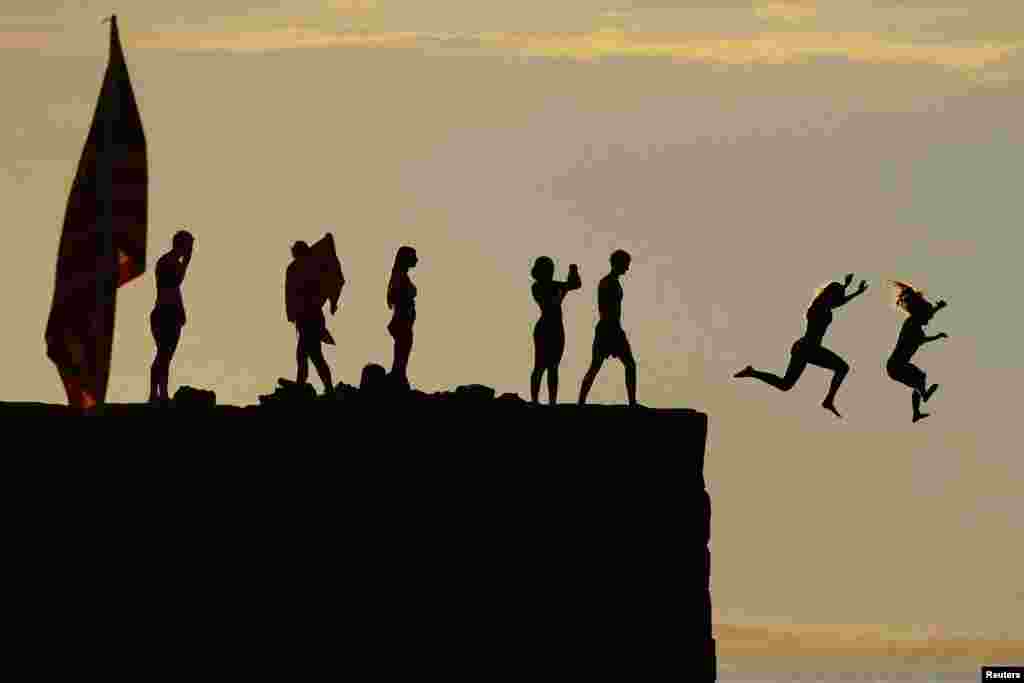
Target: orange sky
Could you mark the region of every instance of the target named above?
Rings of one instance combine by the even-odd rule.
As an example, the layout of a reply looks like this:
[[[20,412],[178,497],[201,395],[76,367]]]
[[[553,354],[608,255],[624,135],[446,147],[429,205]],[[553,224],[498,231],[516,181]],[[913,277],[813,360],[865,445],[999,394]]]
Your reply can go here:
[[[639,362],[639,398],[646,406],[695,408],[711,415],[706,475],[713,500],[713,598],[729,622],[936,624],[947,630],[1024,638],[1020,623],[1024,464],[1014,448],[1021,325],[1012,279],[1024,242],[1019,229],[1024,5],[1016,2],[539,2],[496,3],[296,0],[283,11],[278,2],[137,2],[118,16],[151,154],[149,269],[184,224],[196,235],[195,257],[183,289],[189,319],[171,372],[171,391],[183,384],[216,390],[220,402],[247,404],[294,371],[294,332],[284,320],[282,286],[291,242],[334,231],[348,284],[338,316],[328,320],[339,346],[326,352],[336,379],[355,383],[365,362],[391,363],[384,290],[396,247],[409,242],[419,251],[417,336],[409,371],[413,384],[430,392],[476,381],[527,396],[536,308],[529,294],[532,259],[552,255],[561,276],[576,261],[585,287],[565,300],[567,348],[561,371],[561,400],[572,400],[589,359],[599,279],[616,247],[633,253],[633,269],[624,279],[624,323]],[[0,283],[8,294],[2,400],[63,402],[62,388],[42,345],[61,220],[105,65],[107,2],[53,3],[10,0],[0,8],[0,65],[10,89],[0,113],[0,190],[9,238]],[[789,394],[729,377],[746,363],[781,372],[815,287],[849,272],[872,283],[867,294],[838,312],[825,343],[854,367],[838,397],[842,422],[819,408],[829,376],[812,367]],[[933,417],[912,426],[909,392],[885,377],[884,364],[901,322],[883,282],[907,279],[950,303],[928,329],[951,337],[921,350],[918,361],[942,387],[928,405]],[[144,401],[153,349],[147,320],[155,295],[152,270],[120,292],[109,401]],[[625,401],[621,368],[609,362],[591,392],[598,403]]]

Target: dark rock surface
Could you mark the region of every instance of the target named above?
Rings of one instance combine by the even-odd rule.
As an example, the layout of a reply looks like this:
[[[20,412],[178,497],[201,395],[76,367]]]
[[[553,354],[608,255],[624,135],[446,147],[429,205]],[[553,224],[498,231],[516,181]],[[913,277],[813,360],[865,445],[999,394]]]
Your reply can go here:
[[[708,418],[700,412],[611,406],[535,405],[485,387],[430,393],[382,388],[367,393],[341,383],[332,398],[314,397],[302,387],[280,388],[266,405],[185,411],[173,406],[107,405],[101,414],[134,419],[61,422],[60,430],[35,417],[71,415],[64,406],[0,403],[0,416],[8,417],[7,459],[26,471],[13,473],[16,538],[7,553],[40,587],[30,628],[53,624],[105,638],[106,647],[149,654],[147,661],[186,661],[199,648],[232,661],[217,671],[302,674],[374,671],[374,678],[431,674],[454,680],[592,675],[621,680],[716,681],[709,586],[710,501],[702,477]],[[96,628],[97,615],[115,620],[115,631]]]

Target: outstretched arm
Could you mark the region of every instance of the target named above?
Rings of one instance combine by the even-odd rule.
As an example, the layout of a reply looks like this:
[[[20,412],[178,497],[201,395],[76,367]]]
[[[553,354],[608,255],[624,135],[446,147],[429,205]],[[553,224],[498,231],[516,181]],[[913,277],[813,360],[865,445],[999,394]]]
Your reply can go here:
[[[946,301],[944,300],[940,300],[934,305],[933,309],[933,313],[944,308],[948,305]]]
[[[844,305],[865,292],[868,286],[867,281],[862,280],[859,285],[857,290],[851,294],[847,295],[836,305],[836,307]],[[847,276],[845,286],[849,286],[850,281],[852,281],[852,274]]]
[[[947,334],[943,332],[932,336],[925,336],[922,343],[932,342],[941,339],[948,338]]]

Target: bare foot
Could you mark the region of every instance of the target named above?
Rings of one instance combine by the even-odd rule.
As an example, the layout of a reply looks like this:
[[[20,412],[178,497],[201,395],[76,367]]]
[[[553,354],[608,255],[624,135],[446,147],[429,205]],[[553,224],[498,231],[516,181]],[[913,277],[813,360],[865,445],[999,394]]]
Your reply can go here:
[[[831,412],[837,416],[837,417],[842,418],[842,416],[837,410],[833,403],[827,401],[822,402],[822,407],[823,407]]]
[[[922,393],[922,401],[927,402],[934,392],[939,388],[939,384],[933,384],[930,388],[929,387],[923,395]]]
[[[743,369],[739,371],[732,376],[735,378],[741,378],[748,377],[752,376],[753,370],[752,366],[748,365]]]
[[[931,414],[923,413],[919,413],[913,417],[913,423],[915,423],[929,416]]]

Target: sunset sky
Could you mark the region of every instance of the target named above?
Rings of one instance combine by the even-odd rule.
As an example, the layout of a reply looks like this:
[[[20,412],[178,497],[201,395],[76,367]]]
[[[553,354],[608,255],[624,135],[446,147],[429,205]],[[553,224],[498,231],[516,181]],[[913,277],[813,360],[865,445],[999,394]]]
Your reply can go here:
[[[195,0],[111,2],[6,0],[0,6],[0,68],[7,91],[0,109],[0,193],[7,239],[0,282],[6,295],[1,401],[66,401],[43,341],[62,218],[106,63],[108,28],[99,21],[115,10],[148,141],[151,186],[148,272],[119,292],[109,401],[145,401],[154,346],[147,321],[156,296],[152,267],[182,225],[196,235],[195,253],[183,291],[189,319],[172,367],[171,384],[214,389],[221,403],[250,404],[294,372],[294,330],[284,319],[283,280],[291,242],[334,232],[347,283],[338,315],[327,320],[339,346],[326,350],[336,380],[356,384],[363,364],[392,362],[385,288],[396,249],[407,242],[419,252],[416,338],[408,373],[414,386],[429,392],[476,382],[528,396],[534,320],[529,271],[535,256],[551,255],[563,280],[570,262],[578,262],[585,287],[564,300],[567,341],[559,399],[573,402],[590,356],[597,288],[614,248],[632,252],[633,268],[624,278],[623,323],[639,361],[639,401],[647,406],[695,408],[711,416],[706,475],[713,502],[713,599],[721,620],[737,624],[898,624],[939,633],[1024,638],[1023,462],[1015,406],[1022,378],[1019,277],[1024,241],[1020,224],[1024,105],[1024,4],[1016,0],[825,1],[425,0]],[[838,311],[825,343],[854,368],[836,398],[842,422],[819,407],[831,375],[811,366],[788,394],[731,374],[746,364],[782,373],[816,288],[849,272],[871,284],[867,294]],[[931,418],[911,425],[910,391],[886,377],[884,365],[902,324],[886,281],[907,280],[949,303],[928,328],[951,337],[924,347],[915,360],[941,388],[927,406]],[[591,397],[597,403],[625,402],[622,367],[612,360],[597,379]]]

